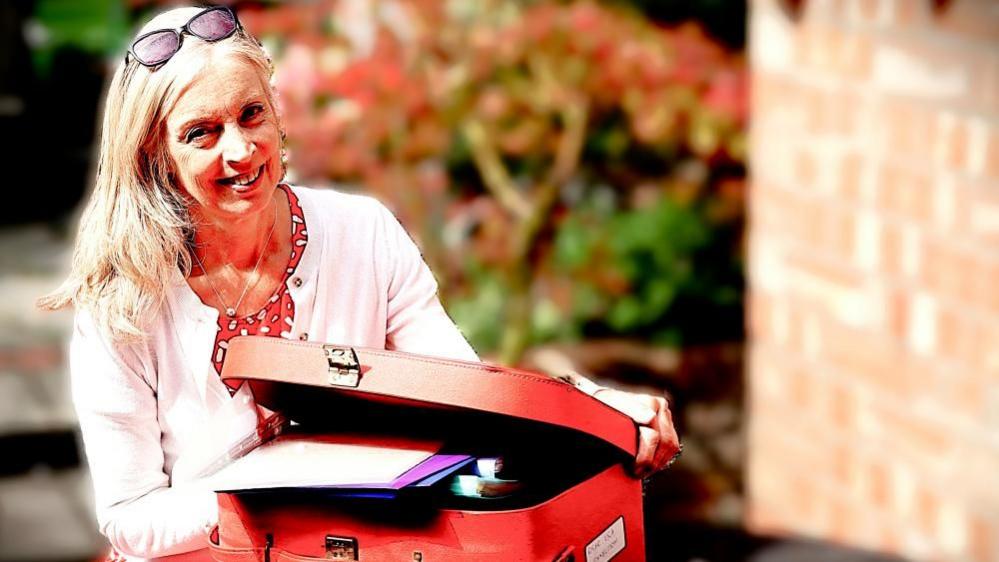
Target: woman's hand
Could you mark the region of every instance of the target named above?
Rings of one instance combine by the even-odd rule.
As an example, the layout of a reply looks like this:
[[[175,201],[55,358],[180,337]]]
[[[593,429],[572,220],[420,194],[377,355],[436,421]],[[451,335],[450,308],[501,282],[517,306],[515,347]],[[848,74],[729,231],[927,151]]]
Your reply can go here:
[[[625,392],[603,387],[594,394],[595,398],[631,417],[639,426],[639,446],[633,469],[635,477],[643,478],[668,466],[680,452],[681,448],[678,436],[674,427],[670,410],[664,397]]]

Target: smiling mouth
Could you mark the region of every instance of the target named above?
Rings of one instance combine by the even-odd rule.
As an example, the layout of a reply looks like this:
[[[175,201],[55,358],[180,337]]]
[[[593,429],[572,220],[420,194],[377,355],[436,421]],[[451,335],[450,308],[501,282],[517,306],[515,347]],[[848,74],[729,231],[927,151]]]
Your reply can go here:
[[[254,183],[262,174],[264,165],[262,165],[253,172],[239,175],[228,178],[219,179],[218,183],[236,188],[245,187]]]

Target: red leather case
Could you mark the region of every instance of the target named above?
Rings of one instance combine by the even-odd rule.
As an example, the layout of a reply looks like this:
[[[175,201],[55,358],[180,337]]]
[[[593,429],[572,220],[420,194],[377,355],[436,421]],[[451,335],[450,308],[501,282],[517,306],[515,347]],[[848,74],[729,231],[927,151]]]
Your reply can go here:
[[[372,443],[391,434],[433,436],[462,447],[519,458],[518,465],[526,480],[540,482],[530,493],[503,499],[436,501],[421,497],[356,501],[302,493],[219,493],[219,529],[212,539],[211,556],[220,561],[250,560],[475,561],[641,561],[645,559],[641,481],[629,475],[624,466],[637,452],[637,428],[630,418],[568,384],[540,374],[480,364],[396,352],[260,337],[244,337],[231,340],[222,376],[230,384],[238,380],[250,385],[258,402],[324,434],[348,429],[353,436],[369,427]]]

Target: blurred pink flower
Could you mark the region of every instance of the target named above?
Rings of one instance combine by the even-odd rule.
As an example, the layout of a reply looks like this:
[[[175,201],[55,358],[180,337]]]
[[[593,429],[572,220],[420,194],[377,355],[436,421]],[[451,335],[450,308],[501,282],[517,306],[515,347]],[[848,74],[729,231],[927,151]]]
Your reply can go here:
[[[720,70],[712,75],[707,91],[702,100],[706,107],[738,123],[745,123],[748,112],[748,76],[744,69],[734,70]]]
[[[275,86],[281,94],[281,96],[286,102],[299,106],[309,103],[316,89],[316,68],[314,51],[301,44],[294,43],[287,46],[283,55],[281,63],[276,69],[274,79]]]

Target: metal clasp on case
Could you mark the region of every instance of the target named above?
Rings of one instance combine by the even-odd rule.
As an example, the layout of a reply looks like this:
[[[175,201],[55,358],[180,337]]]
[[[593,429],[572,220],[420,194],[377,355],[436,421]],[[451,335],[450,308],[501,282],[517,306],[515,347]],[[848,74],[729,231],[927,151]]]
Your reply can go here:
[[[339,347],[324,345],[323,349],[328,362],[329,374],[329,384],[337,386],[350,387],[358,387],[360,376],[360,366],[356,353],[352,348],[346,347]]]
[[[325,538],[325,551],[327,559],[336,560],[358,560],[358,546],[356,538],[327,535]]]

